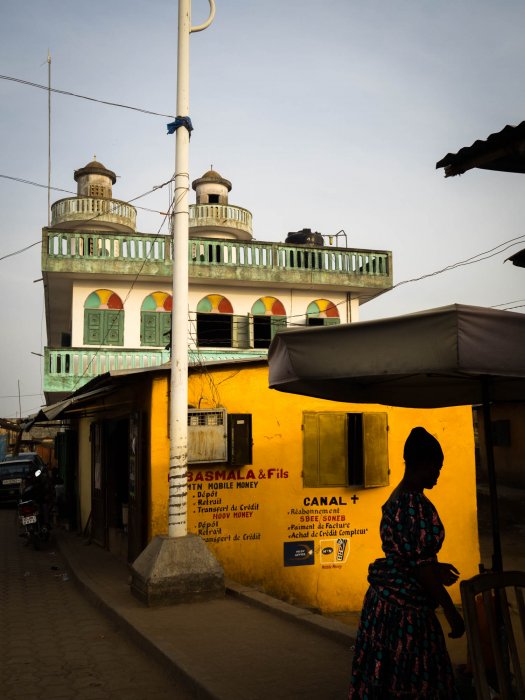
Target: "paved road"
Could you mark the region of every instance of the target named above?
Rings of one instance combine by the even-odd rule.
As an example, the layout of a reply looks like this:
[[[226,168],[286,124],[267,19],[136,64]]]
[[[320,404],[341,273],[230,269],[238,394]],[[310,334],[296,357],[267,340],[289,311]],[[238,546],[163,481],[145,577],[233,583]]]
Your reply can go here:
[[[35,551],[17,534],[16,511],[5,507],[0,510],[0,693],[3,700],[124,700],[186,700],[194,697],[160,666],[117,629],[103,614],[86,600],[66,573],[64,560],[52,544],[44,546],[41,551]]]

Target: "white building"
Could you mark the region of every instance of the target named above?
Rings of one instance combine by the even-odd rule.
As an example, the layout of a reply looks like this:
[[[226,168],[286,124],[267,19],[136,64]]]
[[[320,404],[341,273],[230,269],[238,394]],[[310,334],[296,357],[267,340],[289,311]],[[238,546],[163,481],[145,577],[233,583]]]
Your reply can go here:
[[[77,389],[94,376],[109,370],[159,365],[168,361],[171,323],[172,243],[170,236],[136,232],[136,208],[112,197],[116,174],[95,160],[73,173],[77,184],[77,195],[53,203],[51,225],[43,230],[42,270],[44,282],[48,346],[45,350],[44,388],[48,404]],[[329,246],[330,238],[307,229],[289,234],[283,243],[256,241],[252,234],[252,213],[229,203],[230,182],[211,169],[191,184],[196,192],[196,204],[190,206],[189,277],[190,358],[265,357],[273,334],[287,325],[323,325],[358,321],[359,305],[392,288],[392,252]]]

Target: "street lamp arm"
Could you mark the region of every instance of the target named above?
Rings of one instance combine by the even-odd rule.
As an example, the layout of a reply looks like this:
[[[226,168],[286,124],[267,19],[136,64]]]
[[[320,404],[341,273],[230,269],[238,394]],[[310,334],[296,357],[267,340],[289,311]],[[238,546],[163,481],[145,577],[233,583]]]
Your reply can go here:
[[[190,27],[190,33],[198,32],[204,30],[210,26],[214,18],[215,14],[215,0],[208,0],[210,8],[210,13],[208,19],[202,24],[194,27]]]

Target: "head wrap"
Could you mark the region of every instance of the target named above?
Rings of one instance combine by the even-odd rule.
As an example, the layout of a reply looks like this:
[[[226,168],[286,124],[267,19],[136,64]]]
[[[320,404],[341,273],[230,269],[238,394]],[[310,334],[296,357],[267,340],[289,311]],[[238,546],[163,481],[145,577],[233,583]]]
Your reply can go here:
[[[404,460],[407,466],[417,466],[417,464],[423,462],[443,460],[443,451],[437,439],[422,427],[414,427],[405,442],[403,454]]]

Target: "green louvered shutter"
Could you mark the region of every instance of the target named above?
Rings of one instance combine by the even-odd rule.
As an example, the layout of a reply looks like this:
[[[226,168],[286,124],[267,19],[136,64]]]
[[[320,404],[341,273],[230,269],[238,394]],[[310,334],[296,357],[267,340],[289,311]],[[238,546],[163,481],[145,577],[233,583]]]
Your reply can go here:
[[[348,485],[348,461],[347,414],[335,412],[303,412],[303,487],[317,487],[344,486]]]
[[[271,339],[273,339],[276,333],[286,328],[287,326],[287,320],[286,316],[271,316]]]
[[[124,315],[123,311],[108,310],[103,310],[104,328],[104,337],[101,344],[108,345],[123,345],[123,325]]]
[[[389,482],[388,439],[387,413],[362,413],[363,451],[363,476],[365,488],[370,488],[387,486]]]
[[[97,310],[85,309],[84,314],[84,344],[94,344],[98,345],[102,344],[103,336],[103,311]]]
[[[250,333],[249,316],[233,315],[232,318],[232,347],[237,348],[250,348]]]
[[[159,325],[158,318],[159,314],[156,312],[142,311],[141,316],[141,345],[146,346],[159,346]]]
[[[160,332],[159,345],[165,348],[170,344],[171,340],[171,328],[172,314],[169,312],[163,312],[159,314],[160,318]]]

